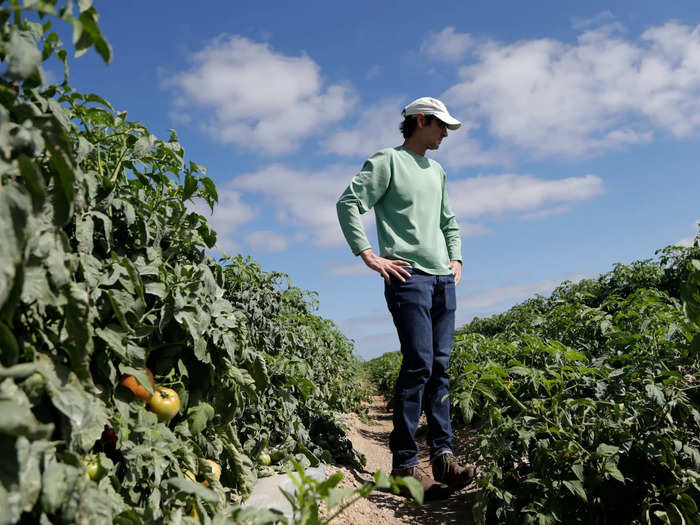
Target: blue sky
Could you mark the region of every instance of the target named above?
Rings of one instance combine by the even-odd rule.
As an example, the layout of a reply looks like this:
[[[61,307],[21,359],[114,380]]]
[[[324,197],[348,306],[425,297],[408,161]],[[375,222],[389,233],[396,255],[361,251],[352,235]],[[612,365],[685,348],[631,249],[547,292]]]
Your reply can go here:
[[[268,2],[264,1],[148,2],[96,0],[102,27],[115,52],[107,67],[91,52],[72,63],[71,85],[82,91],[98,93],[163,139],[175,128],[190,160],[204,165],[220,191],[220,203],[211,219],[226,252],[250,254],[266,269],[287,272],[297,286],[319,292],[320,314],[333,320],[356,344],[358,354],[367,359],[398,348],[379,276],[363,266],[346,246],[335,217],[335,201],[368,156],[378,149],[402,143],[398,127],[402,106],[421,95],[444,99],[451,113],[464,122],[432,156],[446,168],[450,198],[462,229],[464,272],[458,291],[458,324],[505,309],[535,293],[548,294],[562,280],[596,276],[616,264],[652,256],[656,249],[675,243],[689,243],[697,231],[700,188],[698,138],[700,134],[700,8],[696,1],[658,2],[440,2]],[[366,225],[376,248],[372,219]]]

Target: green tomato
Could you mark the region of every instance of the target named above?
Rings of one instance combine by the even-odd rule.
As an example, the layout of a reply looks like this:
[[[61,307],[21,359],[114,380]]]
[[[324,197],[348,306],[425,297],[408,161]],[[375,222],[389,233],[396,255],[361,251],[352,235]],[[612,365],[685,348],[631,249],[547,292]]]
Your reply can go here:
[[[86,468],[86,479],[95,481],[99,481],[106,473],[106,471],[99,462],[99,460],[95,455],[90,455],[85,457],[83,461]]]
[[[269,466],[271,463],[271,456],[267,452],[263,451],[259,453],[258,458],[259,463],[265,466]]]
[[[153,396],[148,401],[149,409],[155,413],[159,421],[169,421],[178,414],[180,407],[180,400],[176,391],[172,389],[164,387],[159,387],[154,390]]]

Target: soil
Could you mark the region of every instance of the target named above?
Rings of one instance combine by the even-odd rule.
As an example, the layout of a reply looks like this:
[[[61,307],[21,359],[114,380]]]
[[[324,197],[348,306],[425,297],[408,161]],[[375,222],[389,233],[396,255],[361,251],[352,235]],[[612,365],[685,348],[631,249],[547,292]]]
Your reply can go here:
[[[447,524],[469,525],[473,523],[471,511],[471,506],[476,487],[474,483],[462,490],[453,494],[449,499],[438,501],[427,502],[420,506],[405,498],[388,491],[375,491],[366,499],[360,499],[331,522],[335,525],[363,525],[424,524],[428,525]],[[348,417],[347,424],[349,428],[348,436],[355,448],[366,456],[367,463],[363,471],[345,467],[331,466],[329,474],[340,471],[344,476],[339,486],[359,487],[364,483],[372,480],[372,476],[378,469],[388,474],[391,469],[391,456],[388,445],[389,437],[392,427],[392,416],[383,398],[378,396],[373,398],[369,410],[369,419],[366,423],[353,414]],[[474,433],[466,429],[454,431],[453,442],[454,452],[460,463],[467,464],[473,451]],[[431,476],[431,469],[425,439],[426,429],[424,420],[422,420],[416,436],[420,448],[419,457],[420,467]]]

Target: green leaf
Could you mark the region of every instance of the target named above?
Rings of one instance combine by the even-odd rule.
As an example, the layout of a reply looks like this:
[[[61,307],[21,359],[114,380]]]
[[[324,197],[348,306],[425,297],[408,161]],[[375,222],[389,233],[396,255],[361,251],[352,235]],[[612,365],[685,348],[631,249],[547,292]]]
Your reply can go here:
[[[150,282],[146,283],[145,282],[144,291],[146,294],[153,295],[162,299],[168,294],[165,283],[159,282]]]
[[[50,163],[57,176],[54,179],[54,223],[58,226],[64,226],[69,220],[73,212],[74,189],[75,173],[70,161],[63,151],[59,150],[51,151]]]
[[[0,243],[0,308],[4,308],[13,291],[15,278],[18,265],[24,260],[24,248],[29,234],[27,227],[32,205],[30,199],[23,189],[16,184],[0,185],[0,239],[3,239]]]
[[[171,478],[166,481],[168,485],[182,492],[196,496],[207,502],[214,503],[218,502],[218,495],[212,490],[203,486],[202,484],[183,478]]]
[[[563,483],[570,491],[573,495],[577,496],[584,501],[587,501],[587,496],[585,490],[581,481],[577,480],[564,480]]]
[[[58,102],[52,98],[48,98],[48,106],[51,113],[55,116],[57,120],[66,131],[70,131],[72,127],[71,122],[71,117],[66,109]]]
[[[654,383],[648,383],[644,386],[648,397],[654,401],[655,401],[658,406],[663,407],[666,401],[663,391],[657,387]]]
[[[338,503],[347,498],[353,494],[355,490],[353,487],[342,487],[340,488],[333,488],[329,490],[329,494],[325,499],[327,507],[330,510],[334,508]]]
[[[64,309],[65,323],[68,339],[64,344],[64,348],[68,353],[73,371],[81,381],[87,381],[90,377],[90,357],[93,351],[93,338],[92,313],[87,292],[76,283],[71,283],[70,287],[64,288],[64,295],[67,301]]]
[[[611,462],[605,462],[605,469],[606,477],[611,477],[623,483],[625,482],[624,477],[620,471],[615,463]]]
[[[93,4],[93,0],[78,0],[78,4],[79,10],[81,13],[91,8]]]
[[[597,448],[596,452],[604,457],[608,457],[618,453],[620,449],[616,446],[607,444],[600,444]]]
[[[68,500],[69,495],[72,491],[78,477],[81,473],[77,467],[63,463],[52,461],[45,467],[42,478],[41,506],[44,511],[49,514],[54,514],[58,512],[64,502]]]
[[[86,103],[87,102],[92,102],[97,103],[107,108],[112,111],[114,111],[114,109],[112,105],[107,101],[103,98],[96,94],[88,94],[85,98]]]
[[[79,134],[78,139],[78,145],[76,151],[76,160],[78,164],[82,163],[87,157],[90,152],[94,148],[93,144],[89,141],[83,136]]]
[[[54,406],[68,418],[70,425],[70,445],[72,449],[83,452],[91,450],[96,440],[99,439],[108,420],[107,410],[102,400],[98,397],[85,391],[75,374],[61,364],[53,362],[47,357],[39,354],[37,363],[40,372],[46,380],[47,390]]]
[[[136,380],[152,395],[154,394],[153,387],[150,378],[146,372],[145,368],[137,368],[125,365],[126,364],[120,364],[119,368],[121,373],[125,375],[133,375]]]
[[[564,356],[567,361],[580,361],[584,362],[589,360],[588,359],[583,353],[572,350],[568,350],[570,351],[565,352]]]
[[[377,489],[385,489],[390,487],[390,480],[388,475],[381,470],[380,470],[375,473],[373,477],[375,485]]]
[[[185,177],[185,182],[183,190],[182,199],[185,200],[189,200],[197,189],[197,178],[189,173]]]
[[[577,463],[573,465],[572,466],[572,470],[576,476],[579,481],[583,482],[584,480],[584,465],[581,463]]]
[[[126,346],[128,334],[120,325],[112,324],[106,327],[95,329],[95,334],[99,337],[124,360],[126,355]]]
[[[4,366],[11,366],[15,364],[19,357],[19,346],[12,332],[4,322],[0,321],[0,360]]]
[[[82,26],[81,42],[84,42],[82,37],[86,34],[89,34],[90,38],[89,40],[106,63],[110,63],[112,56],[112,49],[109,43],[103,37],[97,24],[98,17],[97,12],[94,7],[91,7],[81,12],[80,19]],[[80,45],[90,47],[85,39],[85,44]],[[78,46],[76,43],[76,49]]]
[[[94,223],[92,218],[88,213],[76,221],[75,230],[75,235],[78,245],[78,249],[82,252],[89,254],[93,254],[94,227]]]
[[[209,404],[205,402],[200,402],[193,406],[188,407],[188,414],[187,419],[190,430],[190,432],[194,435],[201,433],[207,426],[209,422],[214,418],[215,414],[214,408]]]
[[[25,436],[31,439],[44,439],[50,437],[54,428],[54,424],[41,424],[36,418],[31,410],[31,405],[26,395],[9,377],[0,384],[0,434],[18,437]]]
[[[423,504],[424,493],[423,488],[419,481],[413,477],[397,477],[399,478],[394,478],[397,485],[402,485],[408,488],[409,491],[414,500],[419,504]]]
[[[18,158],[18,164],[23,181],[32,198],[34,212],[38,213],[42,208],[47,196],[47,192],[43,177],[35,162],[22,152]]]
[[[19,489],[18,491],[21,496],[23,511],[30,512],[39,498],[41,487],[40,461],[45,451],[52,449],[52,444],[45,440],[31,442],[23,436],[18,438],[16,443],[18,464],[19,468]]]
[[[147,155],[153,147],[155,138],[151,135],[147,134],[140,137],[135,143],[133,147],[132,154],[134,158],[141,158]]]

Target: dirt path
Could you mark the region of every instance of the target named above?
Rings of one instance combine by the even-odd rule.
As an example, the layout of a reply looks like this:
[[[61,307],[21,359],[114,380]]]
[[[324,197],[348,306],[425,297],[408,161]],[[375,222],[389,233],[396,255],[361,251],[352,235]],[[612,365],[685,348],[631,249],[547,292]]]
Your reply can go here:
[[[374,492],[368,499],[359,500],[332,522],[338,525],[358,525],[425,524],[429,525],[446,524],[468,525],[473,523],[471,516],[471,496],[475,488],[473,484],[461,491],[455,493],[447,500],[426,503],[420,506],[390,492]],[[357,487],[370,480],[375,471],[380,470],[388,473],[391,468],[391,456],[388,446],[389,435],[392,429],[391,412],[387,411],[385,401],[380,397],[373,397],[370,409],[370,421],[368,425],[352,414],[348,422],[350,439],[356,449],[365,454],[367,461],[365,472],[347,468],[331,467],[331,472],[341,471],[344,477],[339,486],[352,486]],[[470,437],[466,433],[456,432],[454,441],[455,455],[463,462],[469,450]],[[422,452],[419,455],[420,465],[427,473],[431,473],[429,460],[425,444],[425,429],[423,421],[416,435]]]

